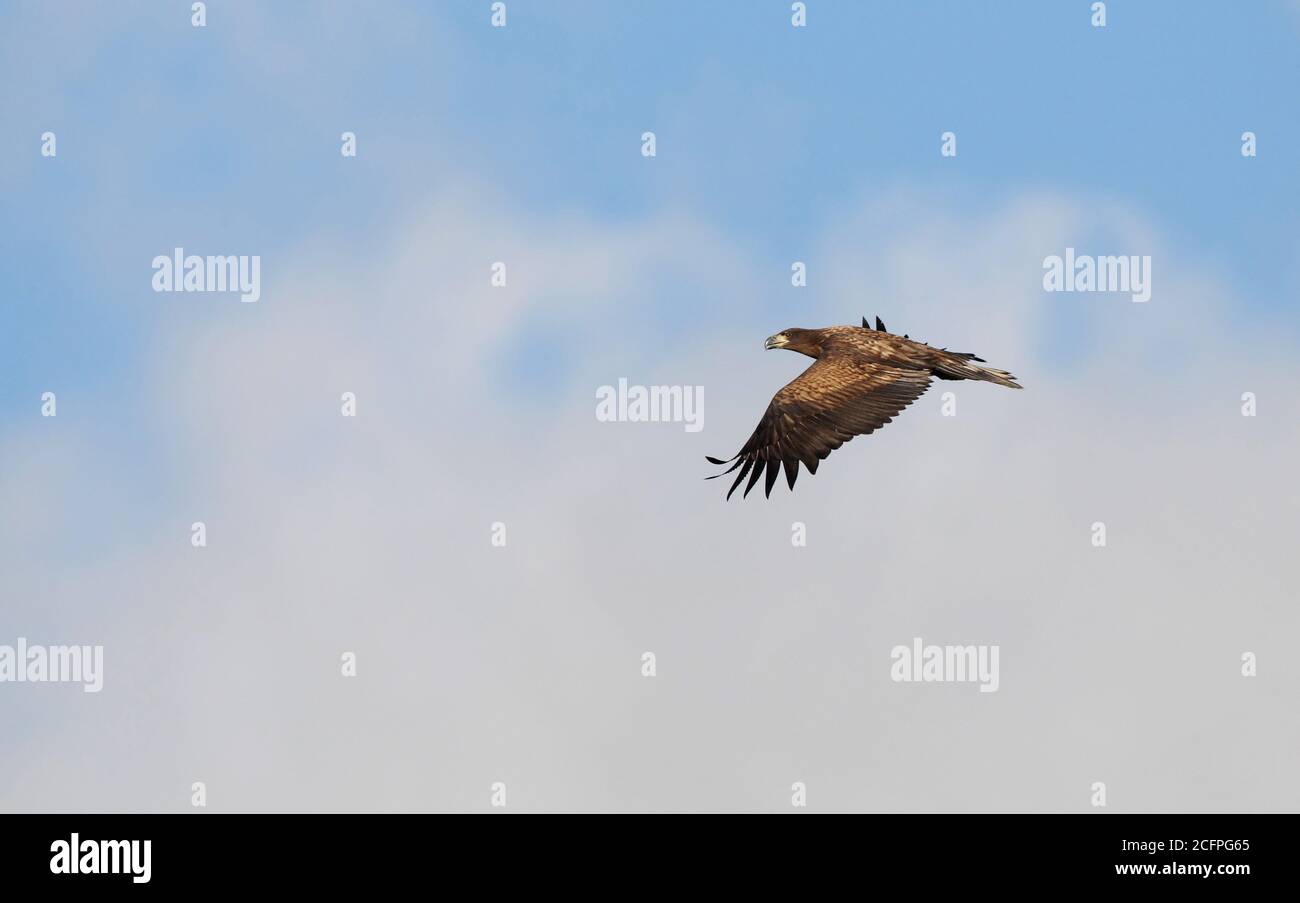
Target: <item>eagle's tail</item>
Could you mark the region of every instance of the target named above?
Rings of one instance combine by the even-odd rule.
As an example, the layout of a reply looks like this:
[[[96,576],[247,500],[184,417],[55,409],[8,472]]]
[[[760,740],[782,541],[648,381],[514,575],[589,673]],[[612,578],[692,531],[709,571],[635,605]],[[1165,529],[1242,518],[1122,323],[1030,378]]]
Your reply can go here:
[[[933,367],[933,373],[941,379],[956,380],[972,380],[989,381],[1003,386],[1019,389],[1023,387],[1015,381],[1014,375],[1006,371],[986,366],[982,359],[972,354],[942,351],[937,354]]]

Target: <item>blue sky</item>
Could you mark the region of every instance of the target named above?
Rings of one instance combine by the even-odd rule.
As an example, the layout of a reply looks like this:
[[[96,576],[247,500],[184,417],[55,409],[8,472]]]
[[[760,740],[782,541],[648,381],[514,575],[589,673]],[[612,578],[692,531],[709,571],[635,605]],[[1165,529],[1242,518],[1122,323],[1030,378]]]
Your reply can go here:
[[[174,304],[149,292],[149,259],[178,245],[208,253],[258,253],[273,263],[308,242],[329,242],[347,260],[364,261],[382,252],[412,211],[474,179],[520,213],[542,219],[580,216],[618,228],[675,210],[703,222],[769,266],[775,287],[788,278],[789,260],[807,260],[818,292],[819,239],[863,200],[915,189],[935,208],[984,213],[1021,194],[1047,192],[1135,211],[1159,229],[1179,255],[1221,275],[1237,289],[1239,321],[1300,340],[1295,304],[1300,284],[1300,172],[1288,150],[1300,142],[1297,110],[1299,12],[1286,3],[1246,4],[1227,12],[1170,2],[1110,3],[1106,28],[1092,28],[1087,3],[812,3],[806,29],[789,27],[789,3],[512,3],[505,29],[489,28],[486,3],[390,4],[380,16],[340,4],[210,5],[208,28],[193,29],[184,10],[150,2],[117,9],[6,3],[3,156],[0,352],[7,364],[0,410],[9,426],[31,416],[40,393],[57,386],[64,407],[106,411],[98,441],[143,481],[165,463],[150,454],[151,411],[136,402],[148,388],[142,362],[175,326],[240,315],[224,305]],[[499,388],[563,392],[568,359],[549,350],[569,323],[552,319],[543,305],[519,315],[516,332],[504,340]],[[662,285],[662,303],[624,306],[613,322],[671,339],[684,335],[715,301],[674,272],[644,274]],[[1045,326],[1044,337],[1066,365],[1088,345],[1089,313],[1061,304]],[[790,319],[785,295],[773,293],[748,302],[776,327]],[[841,320],[888,311],[889,301],[864,293],[845,302]],[[360,156],[341,159],[337,136],[346,129],[359,134]],[[638,150],[644,130],[656,131],[659,155],[649,166]],[[58,158],[39,157],[39,135],[49,128],[59,136]],[[1259,157],[1243,159],[1238,135],[1249,128],[1259,135]],[[1080,235],[1080,250],[1112,253],[1105,236]],[[940,157],[939,134],[957,133],[958,157]],[[902,208],[899,229],[936,211]]]
[[[787,3],[513,3],[506,29],[487,28],[484,3],[419,4],[335,27],[315,22],[317,4],[275,4],[258,15],[262,55],[292,44],[296,51],[278,67],[251,65],[222,30],[246,11],[213,3],[206,32],[165,4],[128,5],[121,14],[67,7],[59,25],[24,37],[24,20],[46,18],[34,4],[4,4],[6,44],[27,44],[12,60],[3,110],[5,165],[16,172],[5,191],[0,278],[7,296],[3,351],[24,399],[55,367],[72,377],[124,373],[154,320],[136,258],[97,255],[97,230],[116,220],[139,235],[138,254],[179,241],[238,241],[269,255],[319,231],[362,242],[414,196],[437,193],[445,171],[476,172],[521,205],[544,214],[578,210],[618,223],[681,205],[777,260],[796,256],[848,199],[902,183],[937,189],[955,205],[990,205],[1016,191],[1047,189],[1117,199],[1151,215],[1180,245],[1222,266],[1260,313],[1288,308],[1295,295],[1300,173],[1287,149],[1297,145],[1297,11],[1284,3],[1245,4],[1231,10],[1176,3],[1110,3],[1106,29],[1090,28],[1085,3],[813,3],[805,30],[789,28]],[[363,152],[357,161],[341,161],[335,146],[343,129],[359,132]],[[658,133],[659,157],[650,169],[635,151],[643,129]],[[60,136],[57,161],[38,157],[38,135],[48,127]],[[958,133],[958,159],[940,158],[937,135],[948,128]],[[1259,134],[1260,156],[1242,159],[1238,135],[1247,128]],[[90,30],[88,54],[66,32]]]

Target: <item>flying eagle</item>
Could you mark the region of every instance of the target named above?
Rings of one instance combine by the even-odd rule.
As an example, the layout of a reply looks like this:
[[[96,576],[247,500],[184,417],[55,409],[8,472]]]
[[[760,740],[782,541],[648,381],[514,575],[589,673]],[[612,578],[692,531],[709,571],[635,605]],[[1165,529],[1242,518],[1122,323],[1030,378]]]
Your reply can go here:
[[[927,390],[933,377],[946,380],[980,380],[1020,389],[1011,373],[982,365],[984,360],[972,354],[952,352],[889,333],[878,316],[874,331],[864,317],[861,327],[841,326],[818,329],[790,328],[766,339],[764,349],[784,348],[810,356],[816,362],[774,396],[757,427],[740,451],[727,461],[705,456],[715,466],[734,462],[728,470],[707,478],[713,479],[741,468],[727,495],[728,500],[747,474],[746,496],[766,470],[765,495],[769,496],[783,466],[789,487],[793,490],[801,462],[815,475],[819,462],[856,435],[867,435],[884,425]]]

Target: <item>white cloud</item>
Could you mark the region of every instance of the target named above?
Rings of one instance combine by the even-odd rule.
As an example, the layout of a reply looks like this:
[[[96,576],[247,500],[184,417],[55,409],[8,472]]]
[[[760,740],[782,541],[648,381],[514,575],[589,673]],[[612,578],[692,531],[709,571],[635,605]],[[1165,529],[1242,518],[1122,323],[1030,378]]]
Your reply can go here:
[[[682,214],[631,224],[526,217],[479,187],[426,205],[380,260],[309,246],[264,279],[264,299],[161,337],[150,394],[179,476],[158,529],[109,561],[69,568],[51,590],[15,550],[4,564],[39,605],[104,615],[105,635],[50,638],[105,644],[106,689],[95,697],[43,687],[41,721],[0,755],[4,809],[184,809],[192,780],[207,780],[214,810],[485,809],[492,781],[509,783],[511,809],[785,809],[792,781],[807,781],[813,809],[1084,811],[1092,781],[1105,780],[1114,811],[1295,809],[1300,785],[1275,757],[1296,746],[1296,667],[1284,640],[1300,625],[1289,595],[1298,575],[1288,544],[1300,500],[1290,475],[1299,411],[1283,391],[1291,363],[1278,347],[1225,335],[1233,293],[1147,225],[1063,197],[1025,197],[995,211],[942,212],[941,199],[913,193],[855,206],[818,245],[829,271],[794,291],[777,268]],[[784,326],[851,322],[880,313],[893,330],[982,356],[1022,377],[1026,391],[943,382],[885,430],[840,449],[791,493],[727,504],[702,455],[731,455],[802,358],[761,353],[761,338]],[[1156,257],[1157,293],[1146,306],[1103,296],[1048,296],[1039,289],[1041,258],[1091,230]],[[594,388],[619,377],[705,385],[706,430],[690,435],[675,425],[597,423]],[[917,636],[936,642],[1001,645],[1002,689],[891,684],[889,648]],[[544,336],[566,376],[538,394],[515,391],[500,379],[539,322],[564,326]],[[19,519],[42,513],[24,492],[46,440],[34,430],[0,482]],[[1091,332],[1085,355],[1063,366],[1062,304]],[[96,498],[73,498],[56,512],[69,529],[95,515]],[[510,288],[491,289],[487,266],[500,258],[510,265]],[[208,522],[210,548],[188,547],[189,520]],[[1259,392],[1260,417],[1239,417],[1238,395]],[[1260,655],[1259,678],[1237,676],[1242,651]],[[339,417],[340,392],[358,392],[360,417]],[[360,677],[338,676],[342,651],[358,653]],[[1108,523],[1109,548],[1089,546],[1092,521]],[[938,416],[943,390],[958,392],[958,417]],[[808,548],[790,547],[791,521],[808,523]],[[83,452],[84,481],[114,479]],[[640,654],[657,653],[659,677],[639,677]],[[509,547],[489,546],[491,522],[507,523]],[[3,686],[0,699],[34,689]]]

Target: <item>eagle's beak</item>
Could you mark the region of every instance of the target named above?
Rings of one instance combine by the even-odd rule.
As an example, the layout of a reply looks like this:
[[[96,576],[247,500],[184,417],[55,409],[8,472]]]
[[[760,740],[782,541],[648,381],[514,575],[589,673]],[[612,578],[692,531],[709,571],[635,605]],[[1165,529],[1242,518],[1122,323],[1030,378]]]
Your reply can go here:
[[[764,350],[768,350],[780,348],[788,344],[788,339],[782,334],[778,334],[765,339]]]

